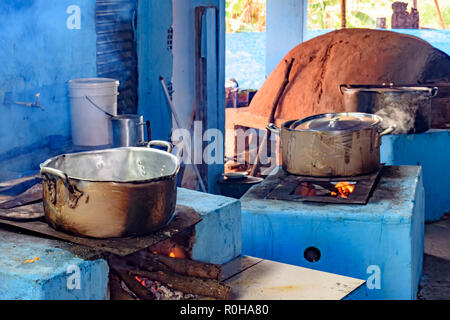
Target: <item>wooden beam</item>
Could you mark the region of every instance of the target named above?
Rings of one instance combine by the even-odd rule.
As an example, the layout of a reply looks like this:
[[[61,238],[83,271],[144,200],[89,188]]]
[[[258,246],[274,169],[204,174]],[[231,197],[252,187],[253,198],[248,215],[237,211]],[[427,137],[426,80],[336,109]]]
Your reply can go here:
[[[434,0],[437,10],[440,20],[442,28],[443,29],[445,30],[446,28],[445,22],[439,6],[438,0]]]
[[[341,28],[346,28],[346,0],[341,0]]]

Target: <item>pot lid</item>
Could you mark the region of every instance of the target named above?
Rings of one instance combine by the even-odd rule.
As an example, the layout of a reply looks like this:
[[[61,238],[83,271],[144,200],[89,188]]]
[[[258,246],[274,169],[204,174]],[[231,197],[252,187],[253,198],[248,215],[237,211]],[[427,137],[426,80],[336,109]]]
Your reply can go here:
[[[377,125],[381,122],[381,118],[375,115],[363,113],[332,113],[330,114],[323,114],[317,115],[296,121],[291,125],[290,129],[302,131],[351,131],[364,129],[373,127]]]

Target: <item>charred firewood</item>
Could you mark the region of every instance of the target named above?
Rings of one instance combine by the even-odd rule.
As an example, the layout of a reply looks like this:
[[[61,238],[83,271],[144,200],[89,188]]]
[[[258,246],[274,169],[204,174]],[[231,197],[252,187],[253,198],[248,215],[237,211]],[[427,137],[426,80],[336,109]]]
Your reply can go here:
[[[111,300],[135,300],[135,299],[132,295],[122,288],[121,281],[118,275],[112,274],[111,273],[109,281],[110,297]]]
[[[221,280],[222,266],[214,264],[200,262],[191,260],[167,257],[162,255],[157,255],[147,252],[141,252],[124,258],[130,263],[141,269],[145,269],[149,271],[162,271],[168,273],[176,273],[185,276],[192,277],[215,280]]]
[[[128,270],[131,266],[128,266],[121,260],[112,256],[108,259],[109,261],[109,266],[112,271],[116,274],[119,279],[123,281],[128,288],[141,300],[156,300],[155,295],[139,283],[135,277],[130,275]]]

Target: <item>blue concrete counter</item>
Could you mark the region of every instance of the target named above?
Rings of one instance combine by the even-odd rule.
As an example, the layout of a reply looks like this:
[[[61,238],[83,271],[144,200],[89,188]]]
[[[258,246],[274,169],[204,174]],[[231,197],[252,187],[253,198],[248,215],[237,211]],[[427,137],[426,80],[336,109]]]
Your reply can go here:
[[[188,190],[179,188],[178,193],[177,203],[183,205],[191,207],[199,213],[203,220],[195,227],[196,239],[193,248],[193,260],[219,264],[226,263],[241,255],[242,247],[241,207],[239,201],[235,199]]]
[[[0,233],[0,300],[103,300],[108,298],[108,278],[109,270],[107,262],[101,258],[101,253],[85,247],[57,240],[51,240],[18,233],[1,228]],[[195,228],[195,241],[193,247],[193,260],[222,264],[228,262],[241,255],[242,244],[241,231],[241,213],[240,202],[234,199],[202,193],[185,189],[179,189],[177,203],[191,207],[199,213],[203,219]]]
[[[0,229],[0,300],[103,300],[108,298],[108,277],[109,269],[106,261],[102,259],[97,259],[98,254],[91,250],[64,242],[25,235]]]
[[[284,174],[282,170],[259,185],[254,187],[242,198],[243,254],[361,279],[367,279],[368,287],[368,299],[415,299],[422,268],[423,252],[424,206],[424,194],[421,168],[416,166],[385,167],[379,182],[367,205],[351,205],[296,202],[263,199],[277,185]],[[307,248],[317,248],[322,256],[317,262],[309,262],[303,254]]]

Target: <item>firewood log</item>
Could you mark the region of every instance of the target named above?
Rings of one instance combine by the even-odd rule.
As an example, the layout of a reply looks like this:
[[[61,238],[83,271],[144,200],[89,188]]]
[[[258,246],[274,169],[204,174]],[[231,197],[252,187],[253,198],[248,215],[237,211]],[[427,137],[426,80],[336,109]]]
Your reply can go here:
[[[114,277],[110,277],[109,281],[110,297],[111,300],[135,300],[135,298],[122,288],[120,279],[116,274],[117,278],[116,280]]]
[[[200,278],[216,280],[221,280],[222,266],[214,264],[206,263],[190,260],[167,257],[162,255],[157,255],[145,252],[136,254],[126,257],[126,260],[130,263],[141,269],[146,269],[149,271],[162,271],[170,273],[171,272],[186,276]]]

